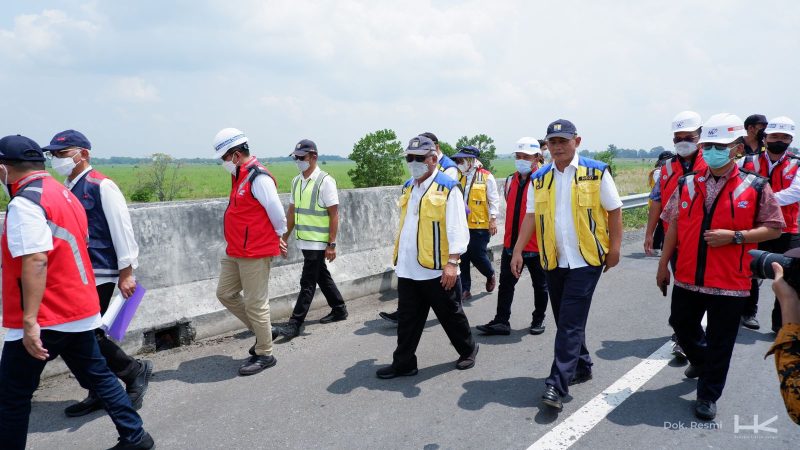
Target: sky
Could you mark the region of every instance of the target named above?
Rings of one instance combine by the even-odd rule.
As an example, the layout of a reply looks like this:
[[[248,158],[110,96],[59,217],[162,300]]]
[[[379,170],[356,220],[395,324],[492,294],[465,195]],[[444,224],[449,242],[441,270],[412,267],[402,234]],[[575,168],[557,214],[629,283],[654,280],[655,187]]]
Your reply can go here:
[[[314,139],[321,153],[347,156],[358,139],[375,130],[392,128],[404,144],[418,133],[431,131],[452,144],[462,135],[485,133],[495,140],[498,154],[511,153],[521,136],[543,137],[548,123],[561,117],[574,122],[583,138],[581,147],[599,151],[611,144],[624,148],[671,147],[670,121],[680,110],[695,110],[705,118],[715,113],[786,115],[800,121],[800,31],[800,1],[587,1],[467,1],[445,0],[367,1],[345,0],[40,1],[2,0],[0,22],[0,134],[24,134],[45,145],[56,132],[70,128],[80,130],[91,140],[95,156],[145,156],[161,151],[180,158],[213,157],[212,138],[222,127],[237,127],[248,135],[253,153],[262,157],[287,156],[300,139]]]

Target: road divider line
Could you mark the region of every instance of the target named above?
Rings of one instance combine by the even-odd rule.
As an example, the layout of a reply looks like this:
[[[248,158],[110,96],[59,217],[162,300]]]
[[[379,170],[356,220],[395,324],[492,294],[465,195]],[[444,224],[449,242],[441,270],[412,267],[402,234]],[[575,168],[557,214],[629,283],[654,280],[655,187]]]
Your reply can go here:
[[[528,448],[528,450],[537,450],[566,449],[573,445],[584,435],[604,419],[607,415],[639,389],[667,365],[671,359],[672,341],[667,342],[606,389],[591,400],[578,410],[548,432]]]

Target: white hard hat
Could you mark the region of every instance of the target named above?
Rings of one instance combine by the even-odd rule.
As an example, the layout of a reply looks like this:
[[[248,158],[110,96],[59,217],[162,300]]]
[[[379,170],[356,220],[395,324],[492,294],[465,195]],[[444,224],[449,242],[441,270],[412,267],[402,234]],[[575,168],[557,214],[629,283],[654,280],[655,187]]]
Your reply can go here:
[[[711,143],[728,144],[741,137],[746,136],[743,120],[739,117],[733,114],[727,113],[720,113],[712,116],[704,123],[699,143]]]
[[[541,148],[537,138],[530,137],[521,137],[517,142],[515,153],[523,153],[529,155],[542,154]]]
[[[791,119],[785,116],[780,116],[775,118],[770,119],[764,131],[766,134],[781,133],[787,134],[793,137],[795,136],[795,128],[796,130],[795,122]]]
[[[672,120],[672,132],[688,132],[696,130],[702,126],[702,120],[700,115],[693,111],[684,111],[677,114]]]
[[[220,158],[231,148],[249,141],[246,136],[242,131],[235,128],[225,128],[218,132],[215,137],[213,142],[215,153],[215,158]]]

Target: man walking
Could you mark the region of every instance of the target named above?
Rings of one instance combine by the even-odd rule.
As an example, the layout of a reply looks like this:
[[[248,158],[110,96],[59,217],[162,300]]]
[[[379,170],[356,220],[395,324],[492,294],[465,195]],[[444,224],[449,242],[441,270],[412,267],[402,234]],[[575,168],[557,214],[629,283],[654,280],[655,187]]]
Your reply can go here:
[[[287,242],[293,229],[295,230],[296,246],[303,252],[304,262],[300,282],[300,292],[291,317],[286,325],[276,327],[281,335],[291,338],[298,336],[310,307],[318,284],[332,311],[319,321],[324,324],[347,319],[348,315],[344,301],[326,265],[326,260],[332,262],[336,257],[336,238],[339,226],[338,204],[339,204],[336,181],[328,174],[317,167],[318,155],[316,144],[312,141],[304,139],[296,145],[292,156],[300,172],[293,180],[288,215],[287,231],[283,236],[283,241]]]
[[[216,294],[221,303],[255,334],[255,343],[250,349],[251,358],[239,368],[239,374],[244,376],[256,374],[276,364],[276,360],[272,354],[272,338],[268,293],[269,276],[272,258],[286,253],[286,245],[280,237],[286,230],[286,218],[277,193],[277,184],[270,172],[251,155],[246,135],[238,129],[227,128],[220,131],[214,139],[215,156],[223,161],[222,165],[231,175],[231,191],[224,219],[224,234],[227,245],[225,254],[221,260],[221,271]]]
[[[11,198],[0,244],[2,255],[3,326],[8,328],[0,360],[0,446],[6,449],[23,450],[26,444],[32,397],[39,384],[41,374],[47,362],[61,356],[82,387],[98,396],[116,427],[120,437],[115,449],[148,449],[154,446],[153,438],[142,428],[142,421],[100,352],[95,332],[101,323],[99,302],[87,242],[88,226],[86,214],[78,199],[45,171],[43,151],[35,142],[17,134],[0,139],[0,173],[3,188]]]
[[[65,186],[78,198],[86,213],[89,226],[89,254],[95,279],[101,314],[105,314],[117,286],[124,298],[129,298],[137,288],[133,273],[138,264],[138,246],[135,240],[130,216],[124,196],[115,183],[90,165],[91,143],[82,133],[74,130],[65,130],[55,135],[48,146],[42,149],[50,154],[52,168],[60,175],[66,177]],[[128,355],[113,341],[106,334],[102,328],[97,328],[95,332],[100,350],[110,369],[124,382],[132,405],[137,409],[141,406],[153,369],[152,362],[148,360],[137,360]],[[78,417],[102,408],[102,403],[96,394],[90,391],[83,401],[66,407],[65,414],[70,417]]]

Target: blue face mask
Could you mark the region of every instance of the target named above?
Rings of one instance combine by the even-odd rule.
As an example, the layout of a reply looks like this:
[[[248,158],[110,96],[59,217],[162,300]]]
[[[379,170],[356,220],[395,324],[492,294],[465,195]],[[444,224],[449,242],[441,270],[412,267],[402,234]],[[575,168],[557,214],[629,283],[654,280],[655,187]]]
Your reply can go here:
[[[731,160],[730,155],[730,148],[723,146],[718,146],[716,145],[712,147],[703,149],[703,158],[709,167],[713,169],[717,169],[723,167]]]

